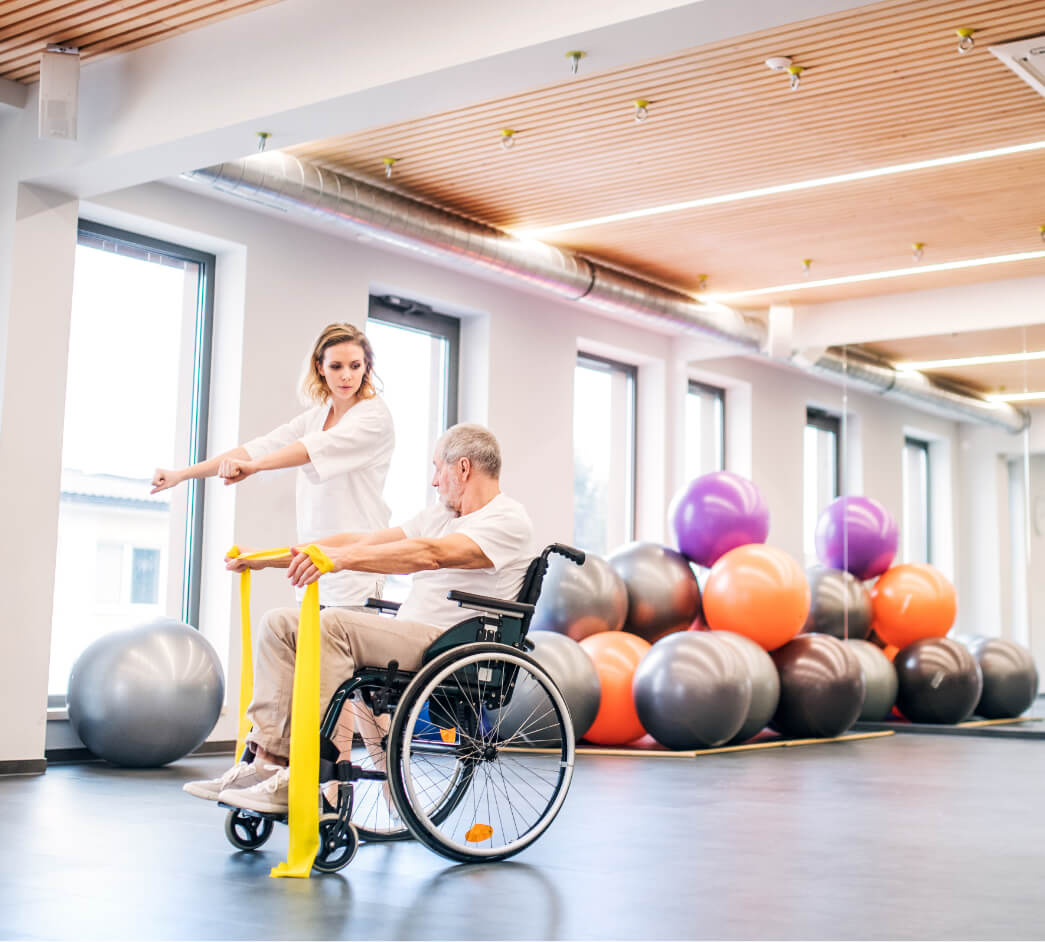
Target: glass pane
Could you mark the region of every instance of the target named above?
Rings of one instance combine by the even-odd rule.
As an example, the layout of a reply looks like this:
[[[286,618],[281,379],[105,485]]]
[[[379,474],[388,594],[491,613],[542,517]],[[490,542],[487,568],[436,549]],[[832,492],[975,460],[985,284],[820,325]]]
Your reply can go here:
[[[690,481],[704,474],[724,468],[723,439],[723,406],[722,397],[710,391],[691,387],[686,397],[685,412],[686,437],[685,444],[685,480]]]
[[[803,500],[803,527],[805,562],[808,567],[817,563],[815,545],[815,530],[820,513],[838,494],[837,450],[838,436],[835,431],[807,424],[804,429],[804,446],[803,467],[804,471]]]
[[[81,245],[76,250],[64,432],[49,685],[49,694],[64,694],[71,664],[87,645],[106,633],[162,615],[181,617],[181,578],[184,566],[184,525],[187,488],[149,494],[153,468],[180,466],[187,459],[187,417],[192,381],[191,362],[201,267],[195,263],[161,264]],[[163,569],[163,547],[175,566],[171,576]]]
[[[906,443],[903,452],[903,483],[904,505],[903,534],[903,561],[908,562],[929,562],[929,544],[930,546],[928,476],[928,449],[920,443]]]
[[[381,381],[379,388],[393,416],[396,444],[385,489],[385,499],[391,509],[391,523],[395,525],[412,517],[436,500],[436,491],[431,485],[433,452],[436,441],[447,426],[449,344],[444,338],[372,319],[367,324],[366,333],[374,350],[376,372]],[[407,576],[391,576],[386,579],[384,597],[401,600],[408,590],[410,581]]]

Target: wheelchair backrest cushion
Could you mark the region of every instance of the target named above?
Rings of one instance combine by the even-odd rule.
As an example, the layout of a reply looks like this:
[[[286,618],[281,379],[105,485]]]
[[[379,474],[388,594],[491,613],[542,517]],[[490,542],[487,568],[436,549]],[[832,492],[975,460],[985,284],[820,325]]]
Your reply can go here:
[[[499,494],[484,506],[468,514],[456,516],[440,503],[426,509],[401,527],[408,538],[433,539],[457,533],[470,538],[493,564],[485,569],[442,569],[418,572],[413,575],[412,588],[397,614],[396,618],[423,623],[446,629],[463,620],[460,607],[446,598],[448,592],[453,589],[503,599],[517,599],[531,561],[536,554],[529,517],[521,504],[503,494]]]

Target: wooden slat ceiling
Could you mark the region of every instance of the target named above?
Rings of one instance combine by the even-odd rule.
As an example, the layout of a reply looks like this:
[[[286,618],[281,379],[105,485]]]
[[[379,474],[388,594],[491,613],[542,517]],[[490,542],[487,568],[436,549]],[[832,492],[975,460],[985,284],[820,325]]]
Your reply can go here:
[[[395,157],[392,187],[502,228],[529,229],[754,188],[1045,139],[1045,100],[989,53],[989,44],[1045,33],[1045,0],[891,0],[707,46],[602,74],[595,54],[582,60],[578,77],[567,76],[537,91],[293,148],[294,154],[384,185],[382,157]],[[924,264],[1045,249],[1037,230],[1045,221],[1045,153],[1039,152],[572,230],[540,237],[690,291],[706,273],[710,292],[728,292],[911,266],[911,243],[925,242]],[[728,303],[763,309],[772,301],[818,302],[1045,272],[1045,260],[829,288],[796,290]],[[798,92],[789,91],[787,77],[764,67],[769,55],[788,55],[805,69]],[[955,29],[975,28],[976,48],[959,56]],[[632,104],[638,97],[650,100],[649,119],[635,123]],[[500,128],[517,129],[515,148],[501,151]],[[803,257],[815,260],[807,279],[800,268]]]
[[[83,62],[118,52],[123,52],[163,40],[184,32],[281,1],[279,0],[140,0],[0,0],[0,77],[24,83],[38,81],[40,56],[49,43],[78,47]]]

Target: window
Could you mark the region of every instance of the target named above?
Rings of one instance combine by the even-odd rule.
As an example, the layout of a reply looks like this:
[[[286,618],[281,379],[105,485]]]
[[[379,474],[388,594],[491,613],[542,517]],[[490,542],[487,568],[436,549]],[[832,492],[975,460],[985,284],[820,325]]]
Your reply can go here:
[[[808,408],[804,436],[803,474],[804,478],[803,513],[804,548],[807,566],[815,564],[817,560],[815,546],[815,532],[819,515],[828,504],[840,495],[841,472],[840,431],[840,418],[818,409]]]
[[[433,449],[439,436],[457,420],[460,321],[456,318],[436,313],[426,306],[395,297],[371,297],[366,333],[374,350],[378,386],[393,416],[396,444],[385,489],[385,498],[390,507],[393,525],[411,518],[436,499],[436,493],[431,486]],[[391,576],[386,579],[384,596],[391,599],[404,599],[410,584],[409,576]]]
[[[931,523],[930,460],[929,442],[906,436],[903,451],[903,472],[902,476],[904,508],[903,527],[903,562],[931,562]]]
[[[81,220],[76,251],[65,412],[48,702],[62,706],[70,667],[82,650],[101,635],[163,615],[198,625],[203,492],[196,483],[151,495],[150,482],[155,467],[180,467],[202,459],[206,435],[214,261],[211,255]]]
[[[689,380],[685,409],[685,479],[690,481],[706,473],[725,469],[725,435],[724,414],[725,392],[720,388]]]
[[[603,555],[634,538],[635,522],[636,410],[637,367],[586,354],[579,354],[575,374],[574,397],[574,491],[575,513],[573,540],[577,546]]]

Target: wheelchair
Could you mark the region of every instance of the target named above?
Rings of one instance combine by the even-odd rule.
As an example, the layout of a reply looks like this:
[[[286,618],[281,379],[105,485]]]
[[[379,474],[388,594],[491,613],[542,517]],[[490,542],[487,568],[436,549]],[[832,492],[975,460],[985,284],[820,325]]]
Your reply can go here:
[[[528,848],[548,827],[562,806],[573,775],[574,731],[566,703],[551,677],[529,654],[534,645],[526,637],[551,554],[560,554],[580,566],[585,553],[562,544],[550,544],[531,562],[516,600],[502,600],[454,590],[447,597],[477,614],[448,629],[428,647],[416,672],[400,671],[396,660],[384,666],[361,667],[334,692],[320,726],[320,782],[336,783],[337,803],[331,803],[324,788],[319,825],[319,849],[312,867],[321,872],[336,872],[351,862],[361,841],[376,842],[414,838],[437,853],[459,862],[500,861]],[[225,828],[227,839],[239,850],[253,850],[265,844],[276,822],[286,823],[287,816],[229,807]],[[347,702],[364,707],[353,711],[361,719],[349,761],[341,759],[331,739]],[[394,613],[400,603],[370,599],[367,607]]]

